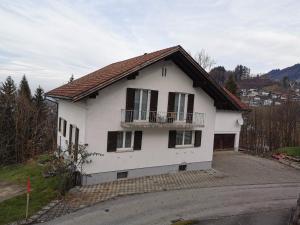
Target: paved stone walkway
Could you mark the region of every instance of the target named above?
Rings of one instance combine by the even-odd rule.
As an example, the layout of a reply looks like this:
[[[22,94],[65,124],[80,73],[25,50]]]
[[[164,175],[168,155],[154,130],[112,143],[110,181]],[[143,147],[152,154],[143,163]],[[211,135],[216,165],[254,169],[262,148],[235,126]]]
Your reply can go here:
[[[192,188],[212,187],[236,185],[262,184],[281,183],[287,183],[300,182],[300,171],[279,163],[275,161],[234,152],[219,152],[214,154],[213,169],[206,171],[186,171],[173,174],[168,174],[144,177],[125,180],[120,180],[103,184],[80,187],[71,191],[66,198],[38,219],[38,222],[48,221],[54,218],[103,201],[115,198],[115,197],[133,194],[173,190]]]
[[[91,205],[117,197],[126,195],[162,191],[174,190],[186,188],[192,188],[208,186],[212,186],[216,179],[224,179],[226,176],[222,173],[212,169],[205,171],[184,171],[179,173],[158,175],[131,179],[127,179],[110,182],[97,185],[93,185],[75,188],[70,192],[66,198],[38,219],[37,222],[44,222],[52,219]]]

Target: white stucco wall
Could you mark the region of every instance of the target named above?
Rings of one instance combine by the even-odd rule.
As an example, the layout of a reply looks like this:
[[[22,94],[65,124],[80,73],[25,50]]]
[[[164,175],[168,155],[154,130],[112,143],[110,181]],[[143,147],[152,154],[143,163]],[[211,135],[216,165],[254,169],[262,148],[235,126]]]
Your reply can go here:
[[[79,144],[85,144],[85,131],[86,125],[85,127],[86,121],[86,106],[85,101],[81,102],[73,103],[69,101],[63,100],[58,100],[58,118],[60,117],[66,120],[67,122],[66,137],[64,137],[62,132],[63,128],[63,122],[61,125],[62,129],[60,133],[58,130],[57,142],[59,146],[61,142],[61,147],[65,150],[67,146],[65,141],[69,141],[69,130],[70,124],[74,125],[79,128]]]
[[[125,79],[114,84],[100,91],[96,99],[88,99],[86,105],[87,112],[86,127],[86,141],[89,151],[105,154],[103,157],[93,157],[93,163],[86,168],[87,173],[94,173],[138,168],[159,166],[184,163],[212,161],[213,143],[213,139],[215,123],[215,109],[213,100],[200,88],[193,88],[193,81],[179,69],[176,65],[171,62],[164,62],[167,67],[167,77],[162,77],[161,73],[162,63],[158,63],[141,71],[134,81]],[[202,132],[202,143],[201,147],[195,148],[173,149],[168,149],[168,137],[169,129],[155,128],[149,128],[143,129],[142,150],[140,151],[117,153],[119,152],[107,152],[107,131],[113,131],[124,130],[121,126],[121,109],[125,109],[126,99],[126,91],[128,87],[131,88],[139,88],[155,90],[159,90],[158,99],[158,111],[167,111],[168,97],[168,92],[182,92],[195,94],[194,107],[194,112],[198,112],[205,113],[205,127],[201,128]]]
[[[216,115],[215,130],[215,134],[235,134],[235,141],[234,146],[235,150],[238,150],[241,125],[237,122],[239,121],[243,121],[241,112],[233,111],[229,111],[217,110]]]

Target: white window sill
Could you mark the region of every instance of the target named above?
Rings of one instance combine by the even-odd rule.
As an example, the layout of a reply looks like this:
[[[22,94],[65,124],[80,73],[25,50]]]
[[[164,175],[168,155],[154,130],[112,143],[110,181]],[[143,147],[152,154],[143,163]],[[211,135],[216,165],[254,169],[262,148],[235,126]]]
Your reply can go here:
[[[118,153],[129,152],[133,152],[134,151],[133,148],[117,148],[116,151]]]
[[[175,148],[177,149],[188,148],[192,148],[195,146],[192,144],[188,144],[190,145],[176,145]]]

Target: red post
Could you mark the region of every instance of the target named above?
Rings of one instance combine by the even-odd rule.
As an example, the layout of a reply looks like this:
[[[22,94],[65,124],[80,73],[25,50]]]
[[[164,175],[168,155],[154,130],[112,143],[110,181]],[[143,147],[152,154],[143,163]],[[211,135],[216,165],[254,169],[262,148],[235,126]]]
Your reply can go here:
[[[31,184],[30,183],[30,178],[28,176],[27,183],[27,193],[30,193]]]

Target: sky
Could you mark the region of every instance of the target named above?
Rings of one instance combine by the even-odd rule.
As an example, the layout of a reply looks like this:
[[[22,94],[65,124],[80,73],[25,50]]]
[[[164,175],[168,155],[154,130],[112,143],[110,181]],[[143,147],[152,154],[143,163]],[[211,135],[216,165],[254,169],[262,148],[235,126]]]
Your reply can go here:
[[[48,0],[0,0],[0,83],[5,80],[7,76],[11,76],[18,83],[24,73],[33,89],[40,85],[47,91],[67,82],[72,74],[77,78],[111,63],[145,53],[176,45],[180,45],[193,55],[203,49],[216,60],[216,64],[232,70],[238,63],[250,68],[252,74],[264,73],[277,68],[283,68],[300,62],[300,0],[164,0],[69,0]]]

